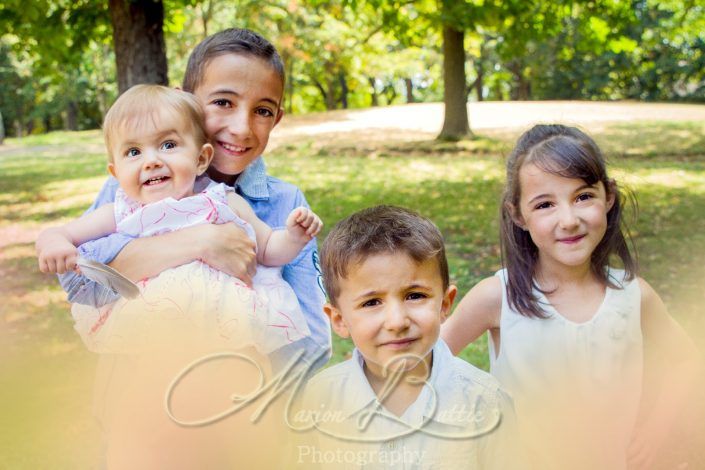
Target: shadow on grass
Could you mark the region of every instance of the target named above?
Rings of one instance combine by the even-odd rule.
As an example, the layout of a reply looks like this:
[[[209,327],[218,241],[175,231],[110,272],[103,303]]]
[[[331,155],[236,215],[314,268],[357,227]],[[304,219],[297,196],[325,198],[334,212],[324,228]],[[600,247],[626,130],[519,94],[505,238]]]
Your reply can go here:
[[[510,149],[509,144],[505,141],[488,136],[479,135],[472,138],[458,141],[424,140],[390,138],[384,142],[376,139],[364,140],[337,139],[333,136],[321,139],[301,139],[282,146],[276,149],[275,154],[289,155],[293,154],[325,157],[348,158],[379,158],[400,157],[405,158],[414,157],[445,156],[468,157],[483,155],[505,155]]]

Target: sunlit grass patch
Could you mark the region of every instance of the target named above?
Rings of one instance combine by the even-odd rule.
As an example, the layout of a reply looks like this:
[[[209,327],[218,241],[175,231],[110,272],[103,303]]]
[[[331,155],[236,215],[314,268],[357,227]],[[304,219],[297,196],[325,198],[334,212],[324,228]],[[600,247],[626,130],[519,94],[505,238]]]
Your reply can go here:
[[[0,451],[0,468],[92,468],[100,443],[90,413],[94,357],[87,353],[73,328],[69,306],[55,276],[39,274],[32,244],[39,229],[80,215],[93,199],[106,177],[105,158],[99,131],[81,133],[55,133],[15,140],[0,148],[0,303],[0,340],[3,355],[0,370],[0,402],[5,403],[2,417],[14,426],[0,426],[0,440],[11,444]],[[505,159],[520,131],[490,131],[474,139],[452,143],[431,141],[427,135],[411,135],[407,140],[385,141],[383,136],[348,135],[344,140],[292,136],[266,155],[269,173],[299,186],[326,224],[319,241],[342,218],[362,208],[381,203],[410,207],[431,218],[440,228],[445,238],[452,282],[458,285],[460,297],[476,283],[500,268],[498,234],[499,200],[504,183]],[[702,123],[649,123],[602,126],[592,133],[610,158],[610,173],[625,187],[634,190],[640,211],[632,227],[640,257],[641,274],[659,292],[672,314],[701,345],[705,332],[705,287],[705,130]],[[488,369],[486,336],[466,348],[460,356],[480,367]],[[333,364],[347,358],[352,348],[352,342],[334,336]],[[78,441],[86,452],[71,451]]]

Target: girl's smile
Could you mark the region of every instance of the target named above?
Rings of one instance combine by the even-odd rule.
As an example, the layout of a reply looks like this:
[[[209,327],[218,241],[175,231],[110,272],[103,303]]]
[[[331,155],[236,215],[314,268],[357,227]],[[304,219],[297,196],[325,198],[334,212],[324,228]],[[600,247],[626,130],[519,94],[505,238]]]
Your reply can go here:
[[[539,252],[539,264],[540,268],[555,267],[589,267],[592,254],[604,236],[607,228],[607,214],[615,199],[608,195],[602,182],[590,185],[581,179],[564,177],[544,170],[532,163],[526,163],[519,171],[520,189],[520,205],[516,222],[521,228],[528,231]]]

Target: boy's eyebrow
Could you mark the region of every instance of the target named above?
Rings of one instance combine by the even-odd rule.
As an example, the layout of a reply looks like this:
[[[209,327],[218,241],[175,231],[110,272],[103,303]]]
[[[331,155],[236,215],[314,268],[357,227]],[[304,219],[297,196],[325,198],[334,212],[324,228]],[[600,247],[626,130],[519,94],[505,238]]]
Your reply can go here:
[[[380,294],[382,292],[378,291],[373,291],[375,290],[371,291],[368,291],[363,293],[359,295],[352,300],[356,301],[367,297],[373,296],[376,296]]]
[[[230,89],[217,89],[209,94],[209,98],[216,95],[220,95],[224,94],[233,95],[237,97],[241,96],[237,91]],[[272,104],[277,107],[279,106],[279,102],[272,98],[268,97],[264,97],[258,101],[264,101]]]

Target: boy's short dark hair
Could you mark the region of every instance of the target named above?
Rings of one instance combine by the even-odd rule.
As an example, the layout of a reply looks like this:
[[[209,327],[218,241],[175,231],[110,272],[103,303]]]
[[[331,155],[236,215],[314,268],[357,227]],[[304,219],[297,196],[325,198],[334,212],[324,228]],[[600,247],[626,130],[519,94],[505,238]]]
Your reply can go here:
[[[189,57],[182,86],[184,90],[193,93],[203,79],[205,69],[209,62],[216,57],[230,53],[248,55],[261,59],[268,63],[280,77],[283,86],[285,82],[285,71],[283,62],[275,47],[262,36],[248,29],[230,28],[211,35],[198,44],[194,49]]]
[[[432,258],[437,261],[444,291],[449,287],[449,274],[442,233],[433,222],[413,211],[396,206],[380,205],[357,212],[339,222],[330,232],[324,241],[321,253],[321,260],[323,279],[330,302],[335,304],[340,294],[339,280],[345,278],[351,265],[362,262],[367,258],[376,254],[403,252],[419,263]]]

